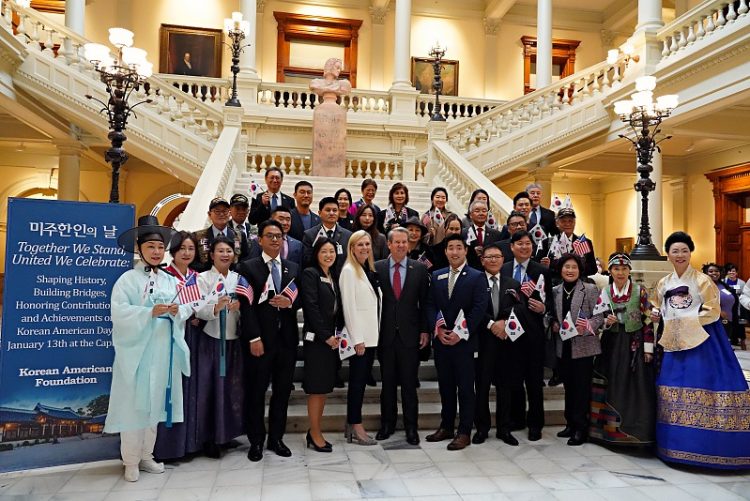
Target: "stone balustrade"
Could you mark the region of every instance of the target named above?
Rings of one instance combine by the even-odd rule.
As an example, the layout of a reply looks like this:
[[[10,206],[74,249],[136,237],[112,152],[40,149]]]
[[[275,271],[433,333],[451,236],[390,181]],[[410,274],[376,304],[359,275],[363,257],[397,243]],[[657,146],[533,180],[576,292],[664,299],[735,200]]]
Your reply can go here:
[[[458,123],[448,128],[449,143],[459,152],[468,152],[544,119],[590,100],[600,100],[603,95],[621,86],[627,69],[632,61],[630,57],[623,55],[614,63],[603,62],[575,73],[548,86],[530,93],[523,97],[495,107],[488,111],[472,118]]]
[[[231,95],[231,86],[226,79],[205,77],[187,76],[168,74],[157,74],[156,76],[161,80],[169,83],[184,92],[201,101],[221,108]]]
[[[724,0],[706,0],[701,3],[660,30],[657,36],[662,45],[662,55],[663,59],[669,58],[694,45],[709,38],[717,32],[733,24],[741,22],[747,23],[749,19],[750,4],[749,0],[738,0],[728,2]]]
[[[258,93],[258,104],[265,107],[304,109],[312,110],[318,103],[318,98],[305,84],[263,83]],[[351,94],[339,99],[339,104],[347,109],[348,113],[371,113],[388,114],[390,110],[390,98],[388,92],[353,89]]]
[[[475,117],[492,109],[499,105],[503,104],[507,101],[490,100],[486,99],[476,99],[452,96],[441,96],[439,114],[448,121]],[[417,97],[416,114],[421,117],[429,118],[433,115],[435,95],[421,94]]]

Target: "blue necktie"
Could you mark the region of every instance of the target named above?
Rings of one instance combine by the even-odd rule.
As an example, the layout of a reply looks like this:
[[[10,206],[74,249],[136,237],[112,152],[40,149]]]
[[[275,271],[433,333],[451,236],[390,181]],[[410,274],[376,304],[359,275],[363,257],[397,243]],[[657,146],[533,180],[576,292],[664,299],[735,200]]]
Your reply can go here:
[[[271,261],[272,266],[271,273],[274,286],[276,292],[280,294],[281,277],[279,268],[275,259]]]
[[[520,283],[522,282],[522,278],[523,268],[521,264],[517,264],[515,270],[514,275],[514,279]]]
[[[278,205],[277,200],[277,195],[275,194],[271,196],[271,203],[270,203],[272,211],[276,209]]]
[[[537,211],[540,209],[536,209],[532,211],[530,219],[530,227],[532,228],[537,224],[538,220],[537,215]]]

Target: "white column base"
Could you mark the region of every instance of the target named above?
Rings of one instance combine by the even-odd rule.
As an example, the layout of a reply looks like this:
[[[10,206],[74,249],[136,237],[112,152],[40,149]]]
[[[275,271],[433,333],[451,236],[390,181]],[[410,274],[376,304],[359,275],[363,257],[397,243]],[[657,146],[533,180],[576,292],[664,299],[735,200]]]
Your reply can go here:
[[[419,92],[412,87],[398,88],[394,86],[389,91],[391,106],[389,120],[389,124],[404,125],[419,125],[419,120],[416,113],[416,103]]]

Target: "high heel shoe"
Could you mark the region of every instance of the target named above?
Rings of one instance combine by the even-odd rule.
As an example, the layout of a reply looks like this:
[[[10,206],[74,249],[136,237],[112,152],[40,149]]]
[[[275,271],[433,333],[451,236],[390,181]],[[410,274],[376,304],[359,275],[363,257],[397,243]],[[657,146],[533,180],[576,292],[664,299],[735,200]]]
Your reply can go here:
[[[311,448],[317,452],[330,453],[332,452],[332,445],[326,441],[326,445],[322,447],[318,446],[313,440],[309,430],[308,429],[306,437],[307,448]]]
[[[365,437],[359,436],[357,432],[354,431],[353,427],[348,423],[346,426],[345,436],[348,443],[355,443],[359,445],[366,446],[378,445],[378,442],[369,436],[365,434]]]

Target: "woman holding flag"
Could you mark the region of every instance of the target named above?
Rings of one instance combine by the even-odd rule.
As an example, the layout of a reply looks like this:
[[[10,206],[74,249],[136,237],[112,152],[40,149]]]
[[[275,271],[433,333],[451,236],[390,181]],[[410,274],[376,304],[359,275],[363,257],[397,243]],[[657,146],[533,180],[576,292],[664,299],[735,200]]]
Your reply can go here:
[[[154,450],[154,456],[160,460],[176,459],[200,451],[203,446],[197,439],[195,427],[190,424],[195,422],[198,410],[197,399],[198,379],[194,377],[183,377],[182,382],[184,422],[168,427],[163,423],[158,424],[157,439]],[[164,270],[178,280],[178,294],[177,299],[180,304],[187,304],[200,299],[200,294],[197,288],[198,273],[190,266],[200,265],[198,258],[198,240],[191,232],[179,231],[172,239],[169,251],[173,259],[171,264]],[[185,341],[190,351],[190,366],[193,373],[197,372],[198,362],[198,343],[203,335],[200,326],[201,321],[193,316],[185,324]]]
[[[161,269],[166,247],[175,233],[173,229],[159,225],[155,216],[147,215],[139,218],[137,226],[126,231],[118,237],[118,244],[124,251],[140,253],[142,263],[121,275],[114,285],[111,296],[112,338],[115,350],[109,406],[104,429],[106,433],[120,433],[121,449],[125,480],[131,482],[138,481],[140,471],[159,474],[164,472],[164,465],[153,460],[153,453],[158,423],[166,420],[167,426],[183,421],[181,374],[190,375],[189,351],[184,339],[184,323],[191,313],[190,306],[177,304],[177,279]]]
[[[220,235],[211,243],[209,256],[212,262],[212,268],[200,274],[197,280],[197,285],[203,300],[196,310],[197,317],[206,321],[197,349],[198,362],[193,377],[197,379],[197,411],[195,426],[197,443],[202,446],[206,457],[220,458],[222,444],[226,444],[244,433],[243,361],[242,344],[238,339],[238,327],[240,316],[240,304],[236,296],[241,295],[252,301],[251,291],[245,279],[229,269],[234,261],[234,241]]]
[[[594,312],[605,316],[603,333],[601,337],[601,354],[595,358],[592,391],[590,438],[608,443],[622,445],[648,445],[654,443],[656,397],[654,384],[655,378],[653,359],[654,335],[650,317],[650,305],[646,289],[630,280],[631,260],[627,253],[614,253],[609,256],[608,269],[611,277],[609,285],[602,290]]]
[[[586,441],[589,427],[589,410],[594,356],[601,353],[600,341],[596,333],[603,321],[603,313],[593,313],[600,293],[595,285],[581,281],[582,260],[577,254],[564,254],[559,260],[562,282],[553,288],[553,295],[555,315],[552,324],[552,330],[555,337],[556,353],[560,362],[559,369],[565,389],[565,411],[566,427],[556,436],[569,438],[567,444],[571,446],[581,445]]]
[[[442,242],[446,235],[445,223],[448,216],[452,214],[446,207],[448,199],[447,189],[441,187],[435,187],[431,193],[431,208],[422,215],[422,222],[428,230],[427,238],[425,243],[431,247]]]

